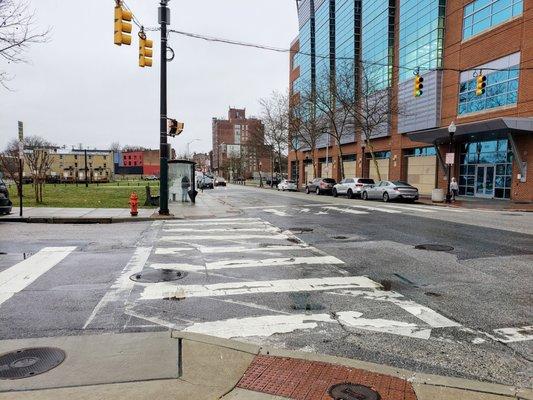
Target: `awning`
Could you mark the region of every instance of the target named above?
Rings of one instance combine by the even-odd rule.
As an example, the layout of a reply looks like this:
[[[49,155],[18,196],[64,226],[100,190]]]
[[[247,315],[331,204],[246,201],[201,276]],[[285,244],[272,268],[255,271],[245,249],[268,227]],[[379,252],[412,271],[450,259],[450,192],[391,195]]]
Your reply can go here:
[[[454,135],[454,139],[455,143],[473,140],[491,140],[507,138],[509,133],[518,133],[533,134],[533,118],[502,117],[498,118],[462,124],[457,123],[457,129]],[[434,144],[445,144],[449,142],[449,136],[448,127],[441,127],[433,129],[425,130],[408,133],[407,136],[413,141]]]

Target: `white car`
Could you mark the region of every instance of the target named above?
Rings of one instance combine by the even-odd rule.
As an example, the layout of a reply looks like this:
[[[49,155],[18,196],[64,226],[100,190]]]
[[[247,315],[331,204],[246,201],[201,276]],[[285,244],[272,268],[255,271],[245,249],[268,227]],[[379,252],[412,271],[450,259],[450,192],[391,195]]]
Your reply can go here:
[[[362,197],[363,188],[367,185],[374,185],[374,179],[359,178],[346,178],[342,180],[333,187],[333,196],[336,197],[340,195],[345,195],[349,198]]]
[[[278,192],[279,190],[283,191],[287,190],[288,191],[295,191],[297,190],[297,186],[295,181],[284,179],[277,185]]]

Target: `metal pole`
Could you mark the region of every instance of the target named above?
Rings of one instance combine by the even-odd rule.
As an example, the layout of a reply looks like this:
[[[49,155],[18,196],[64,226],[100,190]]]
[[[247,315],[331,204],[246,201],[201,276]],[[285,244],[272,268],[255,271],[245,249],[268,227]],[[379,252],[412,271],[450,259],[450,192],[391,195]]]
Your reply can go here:
[[[23,164],[22,159],[19,155],[19,199],[20,209],[19,214],[21,218],[23,215],[23,192],[22,194],[23,188]]]
[[[169,215],[168,202],[168,156],[167,133],[167,60],[166,56],[167,48],[167,28],[169,9],[167,8],[168,0],[161,0],[159,12],[160,12],[161,38],[161,43],[160,62],[161,66],[160,87],[160,198],[159,200],[160,204],[159,215]]]
[[[446,203],[451,203],[451,164],[448,164],[447,173],[447,186]],[[453,135],[455,135],[451,132],[448,134],[450,135],[450,139],[449,144],[448,153],[452,153],[452,147]]]
[[[87,151],[85,148],[84,153],[85,171],[85,183],[86,189],[88,186],[88,174],[87,157]]]

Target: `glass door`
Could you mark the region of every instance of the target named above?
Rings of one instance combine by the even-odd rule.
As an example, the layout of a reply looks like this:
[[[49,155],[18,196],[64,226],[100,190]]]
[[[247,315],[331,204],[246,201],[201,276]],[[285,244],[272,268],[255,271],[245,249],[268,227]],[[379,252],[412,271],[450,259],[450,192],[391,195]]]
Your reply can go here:
[[[494,198],[495,169],[495,165],[476,165],[476,183],[475,190],[476,188],[475,196],[477,197]]]

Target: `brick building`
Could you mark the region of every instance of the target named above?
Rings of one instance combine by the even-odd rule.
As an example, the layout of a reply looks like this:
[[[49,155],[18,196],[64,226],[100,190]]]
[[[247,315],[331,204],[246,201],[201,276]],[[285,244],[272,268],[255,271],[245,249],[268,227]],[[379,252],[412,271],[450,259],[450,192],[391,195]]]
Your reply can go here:
[[[265,145],[263,124],[259,119],[246,117],[246,109],[241,109],[229,108],[227,119],[212,118],[212,134],[213,156],[212,170],[227,178],[231,178],[235,175],[243,174],[245,178],[251,178],[260,171],[270,173],[272,159],[269,147]],[[240,168],[235,168],[238,163]]]
[[[378,71],[383,87],[401,113],[391,116],[385,128],[371,139],[382,179],[405,180],[418,187],[422,194],[430,194],[434,187],[447,187],[445,156],[451,146],[454,162],[450,172],[459,182],[460,196],[533,201],[533,36],[533,1],[529,0],[371,0],[299,0],[298,7],[300,34],[291,47],[290,87],[292,107],[300,103],[300,92],[315,85],[320,71],[327,70],[333,77],[346,59],[382,67]],[[339,164],[343,163],[346,177],[359,176],[377,178],[375,163],[370,161],[368,147],[356,127],[342,146],[343,160],[327,134],[319,141],[314,157],[308,149],[288,153],[291,178],[299,177],[300,183],[313,177],[313,163],[318,174],[341,179]],[[424,80],[422,96],[414,97],[414,74],[418,68]],[[484,94],[476,95],[476,78],[480,73],[487,77]],[[450,145],[449,126],[453,120],[456,130]],[[298,135],[291,131],[291,142]]]

